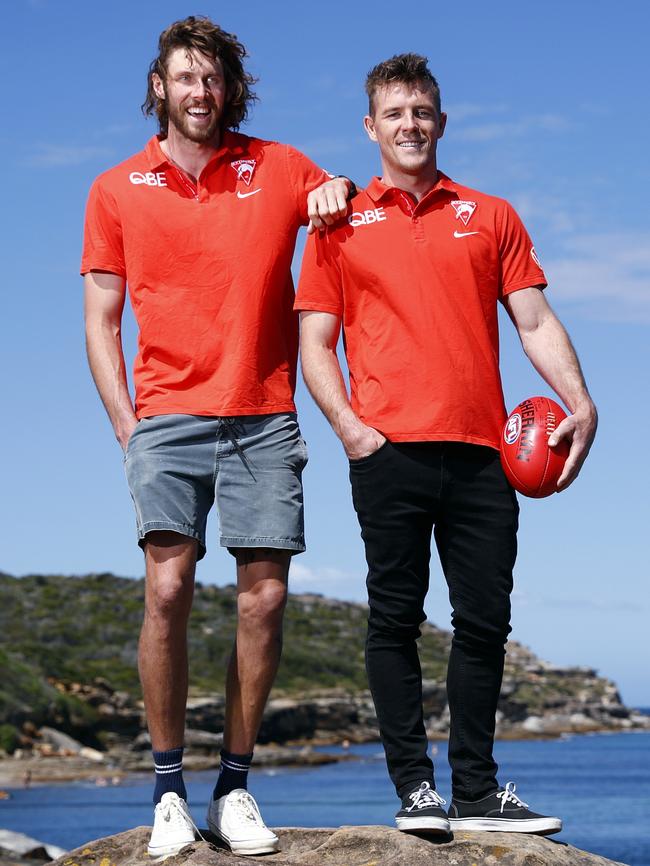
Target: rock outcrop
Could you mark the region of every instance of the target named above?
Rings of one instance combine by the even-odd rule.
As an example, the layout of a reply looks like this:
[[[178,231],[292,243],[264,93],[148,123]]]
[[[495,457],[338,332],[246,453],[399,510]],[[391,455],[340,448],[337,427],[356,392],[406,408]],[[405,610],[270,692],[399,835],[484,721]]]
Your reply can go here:
[[[38,575],[17,579],[0,573],[0,664],[4,677],[0,693],[0,752],[103,762],[117,770],[137,768],[148,745],[143,707],[138,686],[136,656],[145,584],[107,574],[74,578]],[[367,607],[314,594],[289,595],[285,618],[285,648],[275,690],[264,714],[257,744],[278,746],[375,741],[378,737],[377,722],[362,660]],[[650,718],[625,707],[615,685],[590,668],[553,666],[520,644],[509,642],[497,722],[498,738],[554,737],[564,733],[607,732],[650,729]],[[192,678],[187,713],[187,758],[197,768],[218,757],[225,716],[224,674],[236,625],[236,588],[197,585],[189,631]],[[451,641],[450,633],[425,622],[419,643],[423,675],[423,701],[427,731],[432,740],[446,738],[449,719],[445,687],[446,663]],[[267,760],[304,763],[291,751]]]
[[[497,716],[497,736],[506,739],[552,737],[567,733],[611,732],[650,728],[650,718],[634,712],[623,704],[615,684],[601,677],[591,668],[553,666],[545,662],[521,645],[510,643]],[[353,744],[378,740],[377,720],[370,691],[362,690],[352,693],[343,689],[329,689],[314,692],[303,697],[272,697],[266,706],[258,740],[260,744],[313,743],[328,744],[349,740]],[[55,683],[56,688],[91,704],[99,715],[97,729],[103,731],[106,746],[127,746],[134,751],[149,749],[143,706],[123,692],[113,692],[104,680],[87,685]],[[188,701],[186,742],[189,752],[205,755],[218,754],[225,716],[225,700],[222,694],[192,698]],[[427,731],[431,739],[447,738],[449,715],[444,681],[425,679],[423,683],[423,704]]]
[[[310,829],[286,828],[277,830],[282,850],[277,854],[245,858],[249,862],[261,861],[276,866],[393,866],[579,866],[611,866],[615,862],[550,839],[513,833],[459,833],[435,842],[430,838],[408,834],[383,826],[363,826],[334,829]],[[140,827],[117,835],[89,843],[56,860],[52,866],[147,866],[151,862],[145,851],[151,828]],[[205,832],[206,839],[187,847],[174,857],[166,861],[170,866],[232,866],[241,860]]]
[[[25,864],[30,863],[35,866],[41,863],[46,863],[63,856],[67,853],[60,847],[41,842],[25,834],[2,829],[0,829],[0,864]]]

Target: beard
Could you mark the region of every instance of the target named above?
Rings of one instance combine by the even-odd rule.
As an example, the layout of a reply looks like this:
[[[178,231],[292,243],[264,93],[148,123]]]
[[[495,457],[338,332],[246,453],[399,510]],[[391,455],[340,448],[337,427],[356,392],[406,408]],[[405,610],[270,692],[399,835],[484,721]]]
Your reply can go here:
[[[213,105],[207,104],[211,111],[210,122],[206,125],[198,128],[194,126],[191,119],[187,113],[187,108],[192,107],[192,105],[182,108],[171,102],[168,97],[166,101],[166,105],[168,116],[168,123],[172,125],[186,138],[196,143],[205,143],[211,141],[215,136],[219,128],[220,116]]]

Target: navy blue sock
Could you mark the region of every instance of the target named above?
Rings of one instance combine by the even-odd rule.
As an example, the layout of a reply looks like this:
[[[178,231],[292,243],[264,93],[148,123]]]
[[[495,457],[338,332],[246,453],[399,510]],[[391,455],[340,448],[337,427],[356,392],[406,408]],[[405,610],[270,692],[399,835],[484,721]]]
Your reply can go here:
[[[182,773],[183,747],[163,751],[152,751],[153,756],[156,782],[153,797],[154,806],[158,804],[165,793],[173,792],[183,799],[187,801],[187,794]]]
[[[230,753],[226,750],[222,749],[220,754],[221,760],[221,770],[213,794],[213,799],[217,799],[228,794],[233,790],[239,788],[247,789],[247,779],[248,773],[253,757],[253,753],[241,755]]]

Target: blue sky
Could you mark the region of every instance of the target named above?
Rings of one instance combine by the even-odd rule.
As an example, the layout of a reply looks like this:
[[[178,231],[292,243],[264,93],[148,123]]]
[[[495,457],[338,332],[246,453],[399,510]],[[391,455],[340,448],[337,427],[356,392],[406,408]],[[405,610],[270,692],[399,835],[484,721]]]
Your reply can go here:
[[[17,0],[4,14],[5,43],[0,61],[5,89],[5,121],[0,132],[4,198],[2,216],[4,278],[0,324],[1,382],[4,399],[1,569],[13,574],[105,571],[138,577],[143,571],[119,450],[91,382],[84,355],[80,279],[77,275],[85,197],[95,175],[141,148],[155,128],[140,115],[146,72],[159,32],[171,21],[189,14],[208,14],[246,43],[261,99],[244,131],[292,143],[332,172],[348,174],[363,185],[378,169],[377,154],[362,130],[364,75],[377,61],[404,50],[426,54],[440,83],[449,126],[439,149],[439,166],[458,181],[510,199],[524,218],[549,278],[548,296],[573,337],[601,415],[600,435],[580,478],[567,492],[543,501],[523,500],[512,635],[554,663],[589,665],[617,681],[627,703],[650,705],[650,679],[647,674],[649,459],[642,437],[650,422],[648,403],[650,235],[647,91],[649,6],[642,2],[483,2],[408,4],[377,2],[192,4],[174,2],[93,4],[63,0]],[[291,587],[363,601],[365,565],[341,448],[301,385],[296,398],[311,457],[306,476],[308,552],[295,560]],[[548,389],[525,360],[509,321],[502,322],[502,366],[507,405]],[[218,549],[216,517],[211,523],[208,557],[199,565],[199,580],[223,584],[233,581],[231,558]],[[443,578],[434,565],[427,608],[431,621],[448,628],[449,610]],[[134,327],[126,327],[127,355],[133,355]]]

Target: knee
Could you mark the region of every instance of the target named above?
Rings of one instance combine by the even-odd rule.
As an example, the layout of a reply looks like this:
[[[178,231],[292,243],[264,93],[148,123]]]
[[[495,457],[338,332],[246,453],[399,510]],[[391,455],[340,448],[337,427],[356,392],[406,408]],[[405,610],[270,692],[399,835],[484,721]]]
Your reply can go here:
[[[399,644],[416,640],[420,637],[420,625],[426,618],[421,606],[417,609],[404,609],[388,612],[378,607],[374,607],[371,602],[368,619],[368,644],[371,648],[374,643],[383,645],[387,642],[393,642]]]
[[[260,634],[276,633],[281,630],[283,615],[287,598],[287,587],[282,582],[275,580],[262,580],[250,589],[240,593],[238,600],[238,616],[240,626]]]
[[[509,622],[509,617],[497,617],[489,621],[469,617],[465,617],[454,614],[452,618],[453,632],[453,640],[456,645],[479,654],[492,653],[502,655],[511,629]]]
[[[147,578],[146,607],[147,615],[160,621],[169,622],[176,622],[181,618],[188,618],[191,605],[193,589],[191,576],[179,574],[173,574],[151,578]]]

